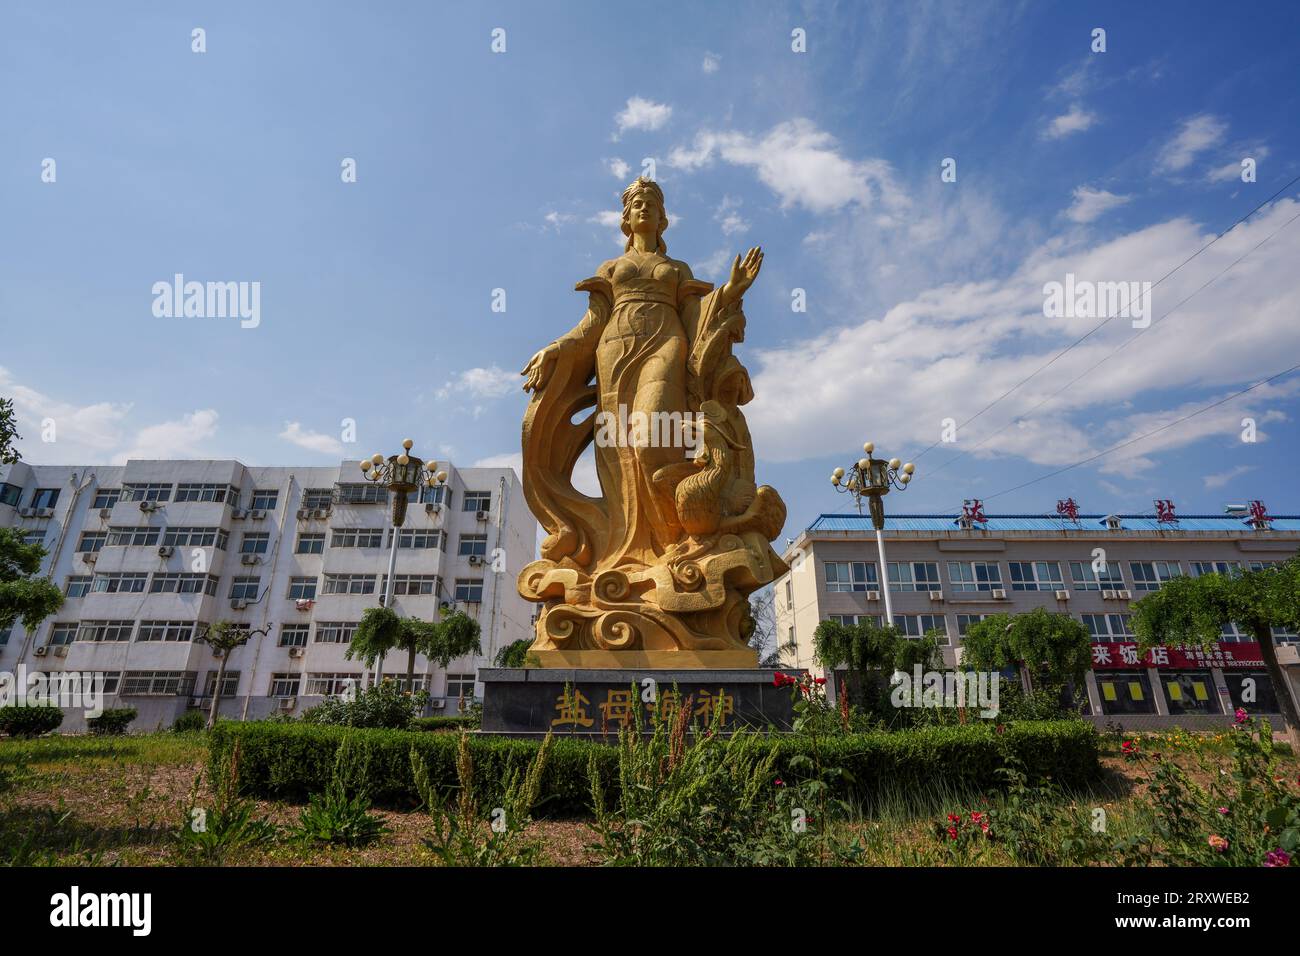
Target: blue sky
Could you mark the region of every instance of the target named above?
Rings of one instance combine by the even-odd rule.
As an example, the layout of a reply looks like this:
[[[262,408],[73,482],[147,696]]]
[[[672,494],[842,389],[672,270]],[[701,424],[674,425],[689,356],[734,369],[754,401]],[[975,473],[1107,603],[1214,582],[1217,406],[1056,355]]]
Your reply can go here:
[[[911,458],[938,440],[946,417],[962,423],[1097,323],[1043,316],[1043,284],[1072,274],[1095,281],[1155,281],[1300,173],[1300,9],[1291,3],[1221,4],[657,4],[620,10],[608,3],[451,4],[159,3],[8,5],[0,15],[0,393],[18,400],[25,458],[34,462],[116,461],[129,457],[234,457],[251,464],[322,463],[394,449],[404,436],[463,465],[516,459],[524,398],[517,374],[532,353],[577,323],[585,302],[571,287],[622,248],[614,215],[621,190],[649,157],[668,198],[670,253],[718,283],[731,256],[757,243],[767,252],[762,275],[746,298],[747,340],[740,349],[759,396],[747,409],[763,480],[776,486],[791,507],[787,535],[847,503],[826,480],[871,437],[885,453]],[[1296,373],[1088,465],[1007,494],[998,493],[1171,421],[1300,362],[1298,188],[1294,187],[1152,291],[1154,326],[1141,335],[1119,318],[919,460],[917,481],[892,509],[951,512],[967,497],[989,497],[988,511],[1042,513],[1070,495],[1087,511],[1150,511],[1152,498],[1173,498],[1182,513],[1218,512],[1225,502],[1263,498],[1274,512],[1297,512]],[[180,272],[189,280],[261,282],[261,321],[154,317],[152,286]],[[357,444],[340,441],[342,419],[356,419]],[[1258,181],[1242,183],[1239,163],[1254,158]],[[42,418],[55,420],[57,441],[40,442]],[[191,52],[193,28],[206,30],[206,53]],[[943,159],[956,159],[956,182],[940,181]],[[356,160],[357,182],[341,182],[343,159]],[[1242,441],[1242,418],[1257,421],[1257,441]],[[806,30],[806,53],[791,51],[793,29]],[[1090,52],[1096,27],[1106,30],[1106,52]],[[807,311],[791,311],[792,289],[804,289]],[[493,28],[505,29],[505,53],[491,51]],[[506,289],[506,312],[491,311],[495,288]],[[56,182],[41,182],[44,159],[55,159]]]

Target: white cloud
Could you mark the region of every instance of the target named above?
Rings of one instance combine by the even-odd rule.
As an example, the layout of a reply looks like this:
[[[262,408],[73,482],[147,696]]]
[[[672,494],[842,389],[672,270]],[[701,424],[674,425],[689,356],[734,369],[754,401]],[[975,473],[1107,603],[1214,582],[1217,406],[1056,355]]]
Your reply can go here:
[[[1184,121],[1177,135],[1161,149],[1157,157],[1157,168],[1163,172],[1179,172],[1191,164],[1198,154],[1220,142],[1225,134],[1227,127],[1221,120],[1209,114],[1200,114]]]
[[[322,454],[342,456],[344,451],[342,442],[329,434],[304,429],[299,421],[287,422],[285,428],[278,437],[302,448]]]
[[[478,468],[512,468],[522,481],[523,467],[521,451],[514,453],[503,453],[482,458],[475,461],[471,467]]]
[[[18,429],[24,440],[18,444],[25,458],[45,460],[51,458],[66,462],[85,461],[90,462],[101,461],[111,450],[120,446],[124,440],[124,424],[132,406],[126,403],[95,402],[84,406],[58,400],[18,382],[6,368],[0,365],[0,391],[13,400]],[[42,442],[43,423],[48,419],[53,421],[55,443]]]
[[[1113,194],[1108,191],[1081,186],[1073,191],[1074,202],[1066,213],[1067,217],[1076,223],[1089,223],[1094,221],[1107,211],[1129,202],[1132,197]]]
[[[706,74],[712,74],[717,72],[720,67],[721,56],[710,52],[706,52],[702,62],[701,69]]]
[[[908,199],[895,180],[892,165],[881,159],[854,160],[841,154],[837,140],[804,117],[779,124],[758,137],[734,131],[699,133],[691,146],[679,146],[669,153],[668,164],[690,172],[718,160],[754,169],[759,179],[779,197],[783,207],[799,206],[817,213],[837,210],[853,202],[865,207],[880,204],[894,211],[908,206]]]
[[[628,99],[625,108],[615,116],[619,135],[630,130],[655,131],[664,126],[671,117],[672,109],[670,105],[655,102],[641,97],[633,96]]]
[[[1011,388],[1098,322],[1093,318],[1045,318],[1042,286],[1071,272],[1079,279],[1154,281],[1206,244],[1208,232],[1186,219],[1173,219],[1090,246],[1073,246],[1054,236],[1029,249],[1006,277],[934,286],[842,327],[761,351],[750,360],[757,399],[746,409],[756,445],[772,461],[797,461],[861,443],[861,408],[880,409],[870,436],[884,447],[912,450],[937,441],[944,418],[961,421]],[[988,439],[974,454],[978,457],[1011,456],[1049,467],[1068,464],[1168,423],[1287,366],[1286,356],[1300,353],[1300,330],[1292,305],[1300,296],[1300,228],[1282,231],[1140,338],[1127,320],[1114,320],[958,434],[958,452]],[[1300,391],[1300,379],[1294,376],[1261,388],[1104,458],[1097,467],[1105,473],[1135,473],[1152,466],[1156,455],[1212,436],[1236,441],[1245,414],[1257,418],[1260,441],[1269,440],[1263,426],[1286,420],[1276,405]],[[1165,281],[1153,294],[1152,317],[1161,317],[1300,211],[1300,203],[1284,199],[1233,231]],[[1028,419],[998,432],[1017,415]],[[1260,355],[1259,342],[1269,342],[1269,356]],[[863,287],[874,279],[860,266]]]
[[[1203,484],[1208,491],[1224,487],[1234,480],[1254,470],[1254,466],[1244,465],[1239,465],[1224,472],[1203,476]]]
[[[215,435],[218,413],[210,408],[192,412],[179,419],[145,427],[137,435],[129,448],[113,456],[112,464],[123,464],[132,459],[158,460],[203,458],[211,456],[204,443]]]
[[[1097,120],[1097,115],[1085,109],[1076,103],[1072,105],[1068,111],[1052,119],[1044,133],[1045,137],[1051,139],[1059,139],[1075,133],[1085,131],[1093,126]]]
[[[502,369],[495,365],[487,367],[476,367],[464,371],[444,385],[436,394],[439,399],[472,397],[482,399],[499,398],[521,387],[523,381],[518,373]]]
[[[1240,151],[1240,157],[1224,164],[1211,168],[1207,174],[1207,178],[1212,182],[1219,182],[1240,181],[1243,170],[1242,161],[1247,158],[1254,159],[1257,164],[1266,158],[1271,153],[1266,145],[1257,145]]]
[[[694,269],[695,275],[719,282],[729,274],[729,267],[734,255],[725,247],[717,250],[705,259],[698,262]]]
[[[742,201],[730,196],[725,196],[714,213],[714,219],[719,223],[724,235],[731,235],[742,234],[748,230],[750,224],[740,215],[739,211]]]
[[[561,213],[557,211],[551,210],[544,216],[544,220],[549,227],[558,231],[559,227],[575,221],[578,218],[572,214]]]
[[[620,158],[606,159],[605,161],[607,168],[614,177],[620,180],[625,180],[630,172],[631,168],[627,162]]]

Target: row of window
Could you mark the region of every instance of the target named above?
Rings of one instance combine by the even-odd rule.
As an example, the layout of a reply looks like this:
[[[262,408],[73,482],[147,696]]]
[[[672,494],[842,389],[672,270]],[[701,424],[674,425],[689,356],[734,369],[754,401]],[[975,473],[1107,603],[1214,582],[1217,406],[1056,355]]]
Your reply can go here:
[[[1004,580],[1000,563],[985,561],[947,561],[948,582],[951,592],[982,592],[1009,589],[1015,591],[1056,591],[1067,587],[1059,561],[1008,561],[1009,576]],[[824,561],[824,577],[827,590],[833,592],[862,592],[880,589],[877,567],[875,562],[844,562]],[[943,591],[938,562],[887,562],[889,590],[898,592]],[[1068,561],[1070,585],[1073,589],[1088,591],[1121,590],[1126,588],[1120,562]],[[1129,579],[1133,591],[1155,591],[1166,581],[1183,574],[1178,561],[1129,561]],[[1234,565],[1230,562],[1189,562],[1192,576],[1214,573],[1227,573]],[[1270,562],[1248,562],[1249,570],[1259,570]]]
[[[96,673],[94,681],[103,694],[126,696],[192,696],[198,675],[193,671],[127,671]],[[344,693],[349,686],[358,687],[363,674],[356,673],[276,673],[269,677],[267,697],[296,697],[305,684],[305,695],[331,696]],[[470,673],[449,673],[446,677],[446,698],[473,700],[475,675]],[[219,694],[223,698],[237,696],[242,673],[228,670],[223,674]],[[212,670],[206,674],[202,695],[210,698],[216,689],[217,671]],[[416,674],[413,681],[416,690],[428,689],[429,675]],[[47,676],[56,685],[62,680],[81,680],[81,675],[61,675],[56,673]],[[400,673],[385,678],[395,681],[401,690],[406,690],[406,674]]]
[[[110,508],[122,501],[165,503],[170,501],[228,503],[235,508],[239,507],[241,492],[237,487],[222,483],[151,483],[126,483],[120,488],[102,488],[97,490],[92,501],[92,509]],[[301,508],[313,510],[330,509],[336,500],[341,504],[387,504],[389,491],[383,486],[365,482],[361,483],[341,483],[333,488],[305,488],[301,501]],[[408,499],[413,503],[450,504],[451,494],[444,486],[430,488],[426,486],[409,494]],[[256,489],[251,493],[250,510],[275,511],[279,500],[279,491],[275,489]],[[461,510],[468,512],[491,511],[491,491],[466,491]],[[36,488],[26,507],[39,508],[54,508],[60,496],[60,488]],[[9,483],[0,483],[0,503],[18,507],[22,498],[22,488]]]
[[[92,575],[72,575],[67,578],[64,590],[67,598],[80,598],[90,593],[165,593],[218,595],[219,577],[210,574],[188,573],[105,572]],[[320,579],[319,592],[326,595],[356,594],[364,595],[386,591],[387,575],[341,573],[327,574]],[[438,575],[427,574],[400,574],[394,576],[394,594],[399,595],[435,595],[441,592]],[[228,595],[229,599],[256,600],[261,592],[259,575],[234,576]],[[287,598],[294,600],[314,600],[318,593],[318,579],[312,575],[290,578]],[[456,579],[453,594],[457,602],[482,603],[483,578]]]
[[[106,531],[86,531],[81,534],[77,547],[78,553],[97,553],[105,547],[132,546],[214,547],[226,551],[229,532],[217,527],[175,527],[163,528],[142,526],[138,527],[111,527]],[[330,531],[330,547],[335,548],[386,548],[392,545],[392,529],[374,528],[337,528]],[[402,529],[398,537],[398,547],[404,549],[446,549],[446,532],[436,529]],[[240,540],[239,554],[266,554],[272,541],[270,532],[244,532]],[[458,540],[457,555],[485,557],[487,553],[487,534],[461,534]],[[322,533],[299,533],[295,543],[295,554],[320,554],[324,552],[326,535]],[[42,529],[28,532],[24,535],[24,543],[42,543],[46,532]]]

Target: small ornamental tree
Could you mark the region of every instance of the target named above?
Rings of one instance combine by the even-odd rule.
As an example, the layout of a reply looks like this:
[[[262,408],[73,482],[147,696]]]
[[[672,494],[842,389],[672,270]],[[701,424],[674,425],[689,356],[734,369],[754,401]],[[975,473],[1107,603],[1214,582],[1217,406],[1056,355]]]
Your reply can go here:
[[[244,645],[255,635],[265,635],[269,629],[264,627],[255,631],[223,619],[215,622],[203,633],[195,638],[196,642],[207,644],[218,661],[218,670],[213,689],[213,696],[206,725],[208,729],[212,729],[216,721],[225,671],[232,651]]]
[[[862,700],[866,701],[868,673],[875,672],[885,677],[896,670],[910,672],[917,663],[926,671],[940,669],[942,665],[941,646],[942,633],[933,629],[918,639],[902,637],[891,625],[877,625],[867,620],[850,626],[833,620],[823,620],[814,632],[814,649],[818,662],[832,670],[842,667],[848,672],[848,684],[855,687]]]
[[[8,465],[17,463],[22,456],[13,446],[15,441],[22,439],[16,430],[16,417],[12,399],[0,399],[0,465]]]
[[[963,668],[980,670],[998,670],[1013,667],[1028,675],[1032,686],[1035,679],[1058,686],[1072,681],[1076,688],[1082,684],[1091,665],[1091,637],[1084,624],[1067,614],[1051,612],[1039,608],[1018,615],[994,614],[970,625],[963,641]]]
[[[521,668],[526,665],[528,651],[533,641],[528,638],[522,638],[500,648],[497,652],[493,662],[496,667],[503,668]]]
[[[38,577],[41,563],[47,552],[38,544],[24,544],[19,534],[11,528],[0,528],[0,629],[8,628],[18,619],[22,620],[28,632],[32,631],[46,618],[62,607],[64,597],[62,591],[47,578]]]
[[[361,659],[369,668],[381,656],[395,649],[407,650],[408,655],[407,686],[412,688],[416,653],[421,653],[444,669],[453,659],[469,653],[481,654],[480,636],[481,630],[477,621],[460,611],[433,623],[401,617],[388,608],[376,607],[365,611],[345,654],[348,659]]]
[[[345,659],[359,659],[368,668],[372,667],[378,659],[398,647],[401,636],[401,617],[389,608],[380,606],[366,609],[345,652]]]
[[[1261,656],[1274,687],[1282,716],[1294,735],[1300,732],[1300,723],[1287,680],[1278,663],[1272,632],[1273,627],[1300,629],[1300,557],[1293,557],[1284,563],[1254,571],[1233,570],[1229,573],[1174,578],[1132,605],[1134,630],[1141,650],[1174,644],[1212,650],[1220,639],[1223,625],[1234,623],[1251,634],[1259,645]]]

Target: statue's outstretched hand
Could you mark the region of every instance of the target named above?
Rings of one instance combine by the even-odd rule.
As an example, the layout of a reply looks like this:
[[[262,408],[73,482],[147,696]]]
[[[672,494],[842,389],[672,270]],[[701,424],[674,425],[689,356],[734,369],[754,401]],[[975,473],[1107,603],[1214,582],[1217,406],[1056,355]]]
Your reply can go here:
[[[522,387],[524,391],[538,391],[546,387],[560,353],[560,346],[556,343],[552,343],[535,354],[520,374],[526,377]]]
[[[723,287],[722,294],[725,301],[730,302],[740,299],[752,284],[759,274],[764,255],[760,247],[753,247],[747,253],[742,261],[741,256],[737,255],[732,265],[729,280]]]

